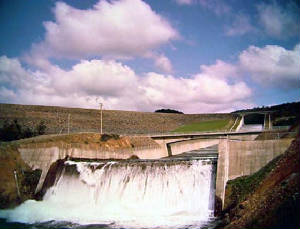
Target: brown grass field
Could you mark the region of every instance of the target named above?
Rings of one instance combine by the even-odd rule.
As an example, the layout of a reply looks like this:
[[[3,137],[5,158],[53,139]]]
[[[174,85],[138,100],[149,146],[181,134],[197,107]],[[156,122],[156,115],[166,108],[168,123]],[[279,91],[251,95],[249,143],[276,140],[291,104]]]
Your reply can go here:
[[[42,121],[44,121],[47,127],[46,133],[50,134],[67,133],[68,114],[70,117],[70,133],[85,132],[100,132],[100,111],[93,109],[69,108],[64,107],[48,106],[25,105],[5,104],[0,104],[0,126],[2,126],[5,120],[10,121],[17,119],[20,124],[27,127],[32,128],[37,125]],[[230,119],[230,124],[232,121],[232,114],[223,114],[219,113],[215,114],[172,114],[148,112],[120,111],[118,110],[103,110],[103,133],[126,134],[140,134],[161,133],[173,131],[181,126],[211,120],[219,120]]]

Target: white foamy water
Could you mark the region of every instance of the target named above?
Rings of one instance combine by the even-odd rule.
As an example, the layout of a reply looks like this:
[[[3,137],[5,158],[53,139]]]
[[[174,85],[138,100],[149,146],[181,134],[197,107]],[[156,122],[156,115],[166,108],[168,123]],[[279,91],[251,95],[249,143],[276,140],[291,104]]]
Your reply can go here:
[[[64,170],[54,186],[48,189],[42,201],[29,200],[14,209],[0,211],[0,217],[12,221],[28,223],[46,222],[51,220],[60,221],[67,221],[82,224],[108,224],[113,223],[115,227],[139,228],[144,227],[152,228],[157,227],[182,227],[186,225],[193,225],[198,228],[209,219],[209,211],[212,170],[212,164],[201,160],[172,163],[168,162],[136,163],[122,163],[110,162],[106,163],[66,162]]]

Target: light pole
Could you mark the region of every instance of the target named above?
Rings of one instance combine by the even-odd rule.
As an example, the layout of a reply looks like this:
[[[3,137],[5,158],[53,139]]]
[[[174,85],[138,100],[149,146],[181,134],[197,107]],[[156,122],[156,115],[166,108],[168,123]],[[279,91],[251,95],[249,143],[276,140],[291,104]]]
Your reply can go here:
[[[100,107],[100,117],[101,121],[100,130],[101,136],[102,134],[102,113],[103,103],[99,103]]]
[[[70,124],[70,112],[68,115],[68,134],[69,136]]]

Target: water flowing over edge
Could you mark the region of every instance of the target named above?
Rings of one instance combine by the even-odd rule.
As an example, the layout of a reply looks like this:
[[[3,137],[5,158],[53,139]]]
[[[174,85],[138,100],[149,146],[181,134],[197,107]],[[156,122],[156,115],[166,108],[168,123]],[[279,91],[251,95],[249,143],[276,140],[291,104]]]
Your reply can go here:
[[[211,160],[193,160],[177,162],[138,162],[134,163],[100,162],[82,162],[66,161],[62,174],[56,178],[55,186],[48,189],[42,201],[29,200],[12,210],[0,210],[0,217],[12,221],[28,223],[35,223],[51,221],[66,221],[81,224],[107,224],[111,227],[140,228],[170,227],[185,228],[199,228],[209,220],[211,213],[209,209],[213,200],[210,195],[212,191],[211,182],[213,167]]]

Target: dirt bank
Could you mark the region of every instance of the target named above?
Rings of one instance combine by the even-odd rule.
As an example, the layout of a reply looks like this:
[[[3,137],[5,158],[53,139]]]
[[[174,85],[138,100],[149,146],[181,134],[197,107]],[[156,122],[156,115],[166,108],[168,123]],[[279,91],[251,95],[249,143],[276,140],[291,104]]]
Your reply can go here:
[[[239,178],[228,183],[226,190],[225,210],[223,213],[223,224],[219,228],[231,229],[248,228],[258,229],[269,228],[300,228],[299,217],[299,209],[300,205],[299,194],[299,153],[300,149],[299,144],[299,134],[285,153],[272,161],[266,166],[256,173],[250,176]]]
[[[121,149],[136,148],[145,147],[154,148],[159,146],[156,142],[149,137],[122,136],[111,134],[112,135],[104,134],[102,135],[98,133],[72,133],[74,134],[50,135],[44,135],[26,139],[15,141],[20,147],[25,148],[32,148],[41,146],[45,147],[58,146],[64,145],[70,147],[82,146],[83,145],[90,148],[100,148],[103,150],[112,151]]]
[[[20,156],[16,144],[13,144],[1,144],[0,147],[0,208],[5,208],[12,207],[28,199],[33,197],[35,189],[40,177],[41,171],[37,170],[33,171],[28,165],[26,165]]]
[[[34,198],[34,193],[41,174],[40,170],[33,171],[23,160],[18,149],[23,148],[33,148],[41,146],[45,147],[58,146],[72,147],[75,146],[84,146],[84,148],[95,148],[107,151],[114,151],[126,149],[149,147],[150,148],[160,147],[157,143],[150,138],[146,137],[121,136],[115,135],[104,135],[93,133],[76,133],[78,134],[62,135],[47,135],[15,141],[8,143],[0,143],[0,208],[5,208],[12,207],[27,199]],[[14,172],[16,171],[17,180],[15,177]],[[18,192],[17,185],[19,188],[19,194]]]

